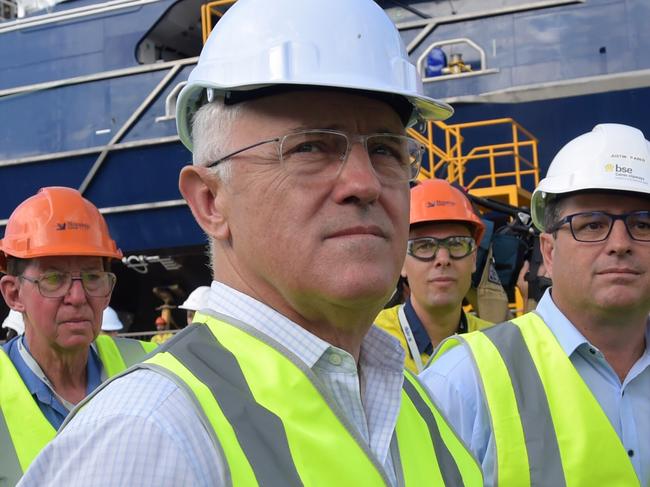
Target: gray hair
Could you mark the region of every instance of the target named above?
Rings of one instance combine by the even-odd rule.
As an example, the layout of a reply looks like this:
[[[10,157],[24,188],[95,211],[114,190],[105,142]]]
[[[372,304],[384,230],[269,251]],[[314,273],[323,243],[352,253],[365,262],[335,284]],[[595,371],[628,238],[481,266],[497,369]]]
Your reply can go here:
[[[547,232],[559,221],[560,217],[560,213],[562,208],[562,204],[565,198],[564,195],[549,195],[547,200],[545,204],[544,215],[543,223],[545,231]]]
[[[195,113],[192,122],[193,160],[194,165],[206,166],[212,162],[221,158],[231,150],[230,141],[234,124],[241,115],[246,102],[229,105],[223,104],[223,96],[203,106]],[[232,174],[232,161],[225,161],[211,168],[215,175],[226,184],[230,181]],[[207,233],[208,246],[207,251],[209,262],[209,267],[214,277],[215,270],[213,260],[215,249],[215,242],[213,237]]]
[[[246,103],[242,102],[232,105],[224,105],[222,96],[210,103],[203,105],[195,114],[192,121],[193,159],[193,164],[205,166],[227,154],[230,150],[230,141],[234,124],[241,114]],[[226,161],[214,167],[214,172],[223,182],[228,182],[231,176],[231,161]]]

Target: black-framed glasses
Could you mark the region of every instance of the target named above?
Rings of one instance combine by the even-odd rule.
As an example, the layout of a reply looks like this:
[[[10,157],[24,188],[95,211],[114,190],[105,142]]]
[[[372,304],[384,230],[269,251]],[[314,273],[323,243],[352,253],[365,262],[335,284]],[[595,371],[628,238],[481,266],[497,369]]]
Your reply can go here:
[[[448,251],[450,258],[457,260],[465,257],[471,254],[476,248],[476,243],[473,237],[467,236],[451,236],[441,239],[433,237],[422,237],[408,240],[407,254],[421,261],[431,261],[435,259],[440,247],[444,247]]]
[[[81,271],[77,277],[68,272],[53,271],[41,274],[38,278],[33,278],[23,275],[19,276],[20,278],[36,284],[42,296],[50,298],[58,298],[63,297],[69,292],[74,280],[80,280],[84,290],[87,295],[93,297],[106,297],[110,295],[116,282],[116,277],[113,273],[102,271]]]
[[[563,225],[568,224],[573,237],[576,241],[585,242],[598,242],[606,240],[609,236],[613,227],[614,222],[618,220],[622,220],[630,237],[634,240],[647,242],[650,241],[650,211],[637,211],[617,215],[599,211],[594,212],[583,212],[570,215],[563,218],[549,228],[548,233],[553,233],[560,229]]]
[[[207,165],[209,169],[241,153],[265,144],[276,143],[278,150],[278,160],[289,172],[298,176],[311,177],[320,177],[338,174],[348,157],[353,143],[360,142],[366,150],[376,174],[382,182],[412,181],[417,177],[424,150],[424,146],[412,138],[404,135],[381,133],[353,136],[337,130],[321,129],[301,131],[274,138],[261,141],[233,152]]]

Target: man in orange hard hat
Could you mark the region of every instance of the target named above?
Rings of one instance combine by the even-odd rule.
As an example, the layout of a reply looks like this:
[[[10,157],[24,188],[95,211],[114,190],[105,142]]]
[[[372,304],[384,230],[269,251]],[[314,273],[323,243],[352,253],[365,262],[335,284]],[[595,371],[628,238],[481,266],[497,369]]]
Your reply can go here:
[[[463,300],[471,285],[471,277],[476,267],[476,250],[486,227],[474,211],[466,196],[444,180],[437,179],[423,182],[411,189],[410,229],[407,255],[401,275],[409,280],[410,296],[404,304],[383,310],[375,320],[375,324],[399,339],[406,352],[405,366],[418,374],[423,368],[436,345],[445,338],[455,333],[461,333],[482,328],[491,323],[463,311]]]
[[[5,481],[13,486],[40,450],[52,439],[71,409],[108,377],[116,374],[136,362],[156,346],[131,340],[99,336],[103,312],[109,302],[116,278],[109,270],[111,260],[120,258],[122,254],[110,236],[104,219],[96,207],[72,188],[49,187],[41,190],[18,206],[9,219],[4,236],[0,243],[0,271],[6,274],[0,280],[0,290],[8,306],[22,315],[26,333],[7,342],[0,351],[0,421],[5,427],[0,429],[0,440],[2,455],[0,462],[0,485]]]

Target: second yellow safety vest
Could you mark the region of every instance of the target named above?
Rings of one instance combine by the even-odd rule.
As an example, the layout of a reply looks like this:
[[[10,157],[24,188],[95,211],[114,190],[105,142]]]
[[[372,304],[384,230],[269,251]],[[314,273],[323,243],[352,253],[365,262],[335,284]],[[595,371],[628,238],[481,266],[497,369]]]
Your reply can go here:
[[[443,341],[432,358],[432,363],[450,349],[463,343],[471,353],[480,379],[491,421],[496,453],[496,485],[504,487],[552,486],[557,487],[639,487],[640,484],[633,466],[621,441],[602,408],[587,385],[581,377],[551,331],[538,314],[532,312],[515,319],[478,332],[456,336]]]
[[[401,304],[396,306],[382,310],[375,319],[375,325],[398,339],[402,347],[405,351],[405,367],[409,370],[416,374],[421,373],[417,366],[411,349],[413,345],[417,348],[417,344],[409,345],[405,332],[400,325],[399,310],[405,306]],[[467,323],[467,330],[470,332],[485,328],[493,324],[470,313],[466,313]],[[427,353],[420,353],[421,363],[426,365],[430,357]]]
[[[41,411],[7,354],[0,347],[0,485],[15,485],[36,456],[55,436],[56,431]],[[100,334],[96,339],[97,351],[107,376],[111,377],[142,359],[147,353],[155,348],[155,344],[122,338],[114,338]]]

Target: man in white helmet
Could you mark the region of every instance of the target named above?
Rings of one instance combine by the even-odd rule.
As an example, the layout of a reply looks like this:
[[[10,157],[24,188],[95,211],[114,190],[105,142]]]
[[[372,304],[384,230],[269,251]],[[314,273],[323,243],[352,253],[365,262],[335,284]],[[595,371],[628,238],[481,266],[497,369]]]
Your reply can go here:
[[[404,353],[398,341],[371,324],[395,286],[405,254],[408,233],[409,183],[416,176],[423,148],[404,133],[409,120],[447,118],[451,108],[423,95],[417,72],[408,59],[398,31],[380,7],[372,0],[239,0],[220,20],[177,102],[179,137],[193,153],[195,165],[182,169],[179,188],[210,241],[213,278],[207,308],[194,316],[194,323],[165,344],[141,366],[104,388],[73,417],[24,478],[24,485],[88,485],[99,479],[108,486],[191,486],[483,485],[479,466],[441,416],[417,379],[403,370]]]
[[[533,193],[532,218],[541,231],[541,247],[544,263],[553,283],[534,311],[504,324],[443,342],[422,377],[461,436],[481,461],[487,486],[650,486],[650,329],[648,318],[650,307],[650,145],[641,131],[625,125],[603,124],[569,142],[552,161],[547,174]]]

